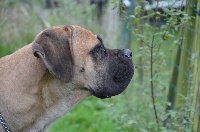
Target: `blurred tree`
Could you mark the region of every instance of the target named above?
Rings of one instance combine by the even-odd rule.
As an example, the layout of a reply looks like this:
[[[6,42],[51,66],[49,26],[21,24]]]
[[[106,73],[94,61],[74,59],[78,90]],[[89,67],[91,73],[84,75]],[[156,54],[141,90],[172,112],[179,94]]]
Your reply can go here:
[[[53,8],[58,7],[58,1],[54,0],[46,0],[46,7],[49,8]]]
[[[75,0],[78,2],[76,3],[81,3],[81,0]]]
[[[134,6],[134,2],[135,4],[136,0],[129,0],[131,4],[128,8],[127,6],[128,10],[127,8],[127,14],[128,18],[124,20],[121,33],[119,39],[118,47],[123,48],[129,48],[131,43],[131,39],[132,31],[130,30],[131,28],[129,27],[131,22],[130,23],[131,19],[129,16],[132,15],[133,11],[132,13]]]
[[[199,10],[197,10],[196,24],[195,27],[196,31],[199,31],[195,36],[195,55],[196,55],[194,67],[194,76],[195,84],[194,82],[195,86],[194,95],[194,100],[193,100],[195,108],[194,120],[194,124],[193,131],[195,132],[199,132],[200,130],[200,52],[199,54],[200,45],[200,0],[198,0],[197,3],[197,8],[195,9],[199,9]]]
[[[98,21],[99,19],[100,25],[102,21],[103,9],[105,5],[108,1],[109,0],[90,0],[90,4],[95,4],[96,5],[95,14],[95,16],[96,14]]]
[[[193,69],[190,64],[193,51],[192,50],[195,44],[195,40],[196,32],[195,32],[192,30],[190,30],[186,29],[185,32],[184,36],[184,40],[181,49],[182,47],[181,53],[180,60],[178,77],[177,88],[178,88],[177,91],[179,95],[177,96],[176,101],[176,108],[179,109],[184,106],[185,106],[185,101],[184,97],[187,97],[191,83],[191,73]],[[193,8],[190,7],[192,6],[187,6],[186,11],[187,12],[189,16],[193,16],[197,19],[196,14]],[[188,1],[190,5],[195,6],[197,5],[197,0],[190,0]],[[195,19],[191,19],[192,26],[189,28],[194,29],[195,29]]]
[[[180,47],[178,47],[173,70],[173,75],[172,73],[170,84],[168,96],[168,101],[172,104],[166,108],[168,109],[166,110],[172,110],[175,108],[178,112],[185,111],[186,111],[188,103],[188,98],[187,98],[190,94],[190,89],[192,85],[192,80],[195,79],[196,81],[196,88],[194,96],[195,96],[194,100],[196,109],[194,128],[194,131],[197,132],[200,130],[199,119],[200,118],[199,113],[200,110],[199,105],[199,87],[198,83],[199,79],[199,70],[198,72],[199,64],[199,47],[200,32],[199,34],[200,28],[199,29],[200,23],[198,11],[196,10],[200,8],[199,4],[197,9],[196,5],[200,3],[200,0],[188,0],[188,5],[186,9],[188,16],[192,16],[194,17],[191,21],[191,26],[187,28],[185,28],[184,35],[183,43],[181,43]],[[194,66],[190,61],[194,60],[194,54],[196,58],[196,61]],[[188,114],[189,115],[184,115],[184,117],[182,118],[188,119],[190,115]],[[195,47],[196,51],[193,51]],[[165,126],[167,122],[164,122]]]
[[[169,88],[168,98],[168,102],[172,103],[171,104],[167,106],[166,110],[168,111],[169,110],[173,110],[175,107],[175,99],[177,92],[177,84],[178,76],[179,68],[178,68],[180,61],[181,52],[182,41],[184,40],[181,40],[180,44],[181,42],[180,46],[179,44],[178,46],[174,62],[174,67],[173,69],[171,78]],[[180,36],[182,36],[183,32],[182,28],[180,32]]]

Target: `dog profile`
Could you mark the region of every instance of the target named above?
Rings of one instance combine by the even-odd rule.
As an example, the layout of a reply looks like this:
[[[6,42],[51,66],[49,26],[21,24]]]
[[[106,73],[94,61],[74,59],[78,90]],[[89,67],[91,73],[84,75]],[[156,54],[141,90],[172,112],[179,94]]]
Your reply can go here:
[[[4,119],[6,124],[12,132],[37,132],[46,131],[53,122],[60,117],[85,98],[92,95],[102,99],[117,95],[124,91],[131,80],[134,73],[134,67],[132,62],[131,51],[128,49],[109,49],[105,47],[101,38],[90,31],[78,26],[70,25],[68,26],[57,26],[46,29],[38,34],[32,43],[18,50],[12,54],[4,57],[0,59],[0,112]],[[0,131],[4,131],[5,128],[0,124]]]

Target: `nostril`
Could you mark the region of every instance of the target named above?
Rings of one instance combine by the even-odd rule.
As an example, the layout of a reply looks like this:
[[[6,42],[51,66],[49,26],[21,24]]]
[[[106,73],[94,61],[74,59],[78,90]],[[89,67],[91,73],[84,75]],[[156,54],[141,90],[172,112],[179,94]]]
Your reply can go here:
[[[124,55],[125,57],[130,58],[132,57],[132,53],[128,54],[130,55],[126,54]]]
[[[132,57],[132,53],[131,50],[128,49],[124,49],[123,54],[124,52],[124,57],[131,58]]]

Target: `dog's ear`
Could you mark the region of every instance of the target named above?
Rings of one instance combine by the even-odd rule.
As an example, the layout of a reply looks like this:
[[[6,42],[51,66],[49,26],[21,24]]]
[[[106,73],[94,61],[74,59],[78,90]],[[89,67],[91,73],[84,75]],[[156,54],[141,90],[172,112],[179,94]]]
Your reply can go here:
[[[35,39],[32,46],[33,55],[42,59],[45,65],[52,75],[53,75],[58,78],[58,79],[67,83],[68,82],[72,79],[73,73],[73,66],[74,64],[70,48],[71,42],[71,36],[72,32],[70,28],[65,27],[61,28],[53,28],[47,29],[40,33]]]

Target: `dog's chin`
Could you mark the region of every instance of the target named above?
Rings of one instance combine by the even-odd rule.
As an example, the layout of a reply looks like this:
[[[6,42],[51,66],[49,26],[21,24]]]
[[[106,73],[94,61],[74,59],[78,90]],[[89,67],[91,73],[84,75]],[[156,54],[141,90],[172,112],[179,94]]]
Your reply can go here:
[[[127,74],[126,76],[119,76],[119,73],[118,72],[117,76],[113,76],[112,79],[107,79],[107,81],[102,81],[104,82],[101,86],[97,87],[94,91],[93,89],[93,95],[99,98],[103,99],[108,98],[112,98],[110,97],[115,96],[123,92],[127,87],[131,80],[133,71],[131,71],[131,73],[127,78]],[[120,74],[120,75],[124,75],[122,74]]]
[[[127,87],[121,88],[114,88],[114,86],[111,90],[111,88],[102,88],[99,90],[93,91],[93,95],[97,97],[98,98],[104,99],[109,98],[110,98],[119,94],[123,92],[126,88]]]
[[[108,76],[104,76],[103,81],[99,84],[95,90],[93,90],[93,95],[99,98],[103,99],[108,98],[112,98],[110,97],[115,96],[123,92],[127,87],[131,80],[134,73],[134,67],[133,65],[129,65],[122,68],[115,70],[111,70],[109,78]]]
[[[94,94],[95,97],[102,99],[111,98],[113,96],[104,95]]]

